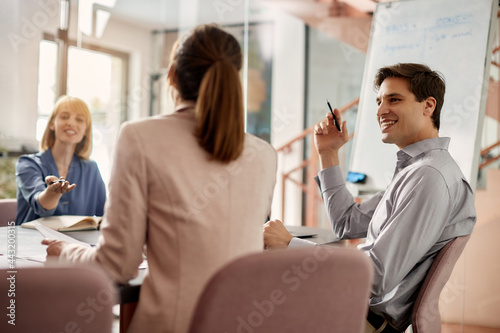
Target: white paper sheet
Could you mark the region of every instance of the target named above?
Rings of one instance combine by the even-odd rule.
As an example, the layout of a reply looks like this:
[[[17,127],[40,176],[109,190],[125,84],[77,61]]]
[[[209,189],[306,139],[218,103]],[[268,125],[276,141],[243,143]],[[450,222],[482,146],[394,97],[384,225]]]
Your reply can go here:
[[[86,247],[91,247],[91,245],[87,243],[78,240],[67,235],[49,228],[44,226],[37,222],[35,224],[36,229],[46,238],[49,239],[54,239],[82,245]]]

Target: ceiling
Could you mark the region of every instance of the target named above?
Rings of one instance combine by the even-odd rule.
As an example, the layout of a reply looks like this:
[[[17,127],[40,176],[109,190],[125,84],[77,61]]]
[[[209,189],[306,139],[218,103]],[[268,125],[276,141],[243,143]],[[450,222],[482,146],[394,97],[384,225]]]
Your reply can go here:
[[[360,41],[360,31],[365,35],[369,35],[372,14],[375,9],[377,2],[386,2],[390,0],[234,0],[117,0],[112,8],[102,5],[115,0],[84,0],[93,2],[95,7],[107,10],[114,19],[123,20],[136,25],[150,29],[180,29],[198,24],[215,22],[221,24],[239,23],[244,22],[245,14],[245,3],[248,1],[250,22],[268,19],[274,10],[286,12],[303,20],[306,24],[347,43],[362,51],[366,51],[368,44],[368,39]]]
[[[239,0],[140,0],[116,0],[115,5],[111,8],[95,4],[94,7],[100,7],[110,12],[115,19],[124,20],[130,23],[144,27],[154,29],[176,29],[180,27],[196,24],[214,22],[222,24],[240,23],[244,21],[245,7],[245,0]],[[260,0],[249,0],[249,17],[258,18],[265,16],[267,11],[267,6],[264,6]],[[97,4],[100,0],[93,0]]]
[[[111,0],[87,0],[94,2],[96,7],[102,7],[111,13],[113,17],[124,20],[142,26],[152,28],[177,28],[190,21],[194,21],[198,23],[215,22],[222,24],[240,22],[244,19],[245,2],[248,1],[250,18],[265,16],[268,12],[268,8],[278,9],[299,17],[314,17],[318,18],[335,17],[369,17],[374,10],[377,2],[385,2],[390,0],[254,0],[150,0],[116,0],[114,7],[110,8],[99,4],[108,4]]]

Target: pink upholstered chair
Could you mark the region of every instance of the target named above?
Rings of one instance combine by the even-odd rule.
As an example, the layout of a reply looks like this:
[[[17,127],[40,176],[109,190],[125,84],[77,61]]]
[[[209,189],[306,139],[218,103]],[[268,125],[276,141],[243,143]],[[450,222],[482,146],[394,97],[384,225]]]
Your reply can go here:
[[[17,268],[15,273],[11,273],[6,269],[0,269],[0,289],[2,293],[0,297],[3,315],[0,324],[0,332],[78,332],[111,333],[113,319],[112,306],[117,303],[116,292],[112,283],[102,270],[95,267],[79,266],[66,266],[64,267],[39,267]],[[11,310],[7,309],[13,299],[15,303],[15,327],[9,324]],[[15,295],[7,293],[9,289],[14,291]],[[6,279],[14,275],[12,280]]]
[[[0,226],[7,226],[9,221],[15,221],[16,217],[17,207],[17,200],[15,199],[0,199]]]
[[[235,260],[217,272],[206,287],[200,299],[193,317],[190,333],[250,332],[255,333],[274,333],[279,332],[296,333],[313,332],[318,333],[325,332],[360,333],[364,331],[368,306],[368,302],[373,275],[372,265],[368,257],[357,249],[325,246],[259,253],[248,255]]]
[[[412,327],[413,333],[437,333],[441,332],[441,319],[439,309],[439,298],[441,293],[451,274],[456,262],[463,251],[466,244],[471,235],[458,237],[451,241],[441,250],[432,264],[419,292],[413,308],[412,317]]]

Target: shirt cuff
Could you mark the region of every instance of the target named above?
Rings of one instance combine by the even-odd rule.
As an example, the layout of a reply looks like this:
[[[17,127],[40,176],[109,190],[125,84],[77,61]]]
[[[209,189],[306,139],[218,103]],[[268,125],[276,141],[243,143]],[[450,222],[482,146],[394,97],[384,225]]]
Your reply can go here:
[[[295,237],[293,237],[288,246],[288,248],[294,248],[307,247],[316,246],[319,245],[315,243],[307,240]]]
[[[339,164],[334,166],[330,167],[320,171],[316,177],[316,181],[320,188],[322,193],[332,188],[337,186],[344,185],[345,181],[341,170]]]
[[[57,208],[57,205],[55,208],[48,210],[43,207],[39,201],[39,196],[41,192],[39,192],[34,195],[34,202],[35,208],[34,210],[35,214],[41,217],[51,216],[54,215],[55,212]]]

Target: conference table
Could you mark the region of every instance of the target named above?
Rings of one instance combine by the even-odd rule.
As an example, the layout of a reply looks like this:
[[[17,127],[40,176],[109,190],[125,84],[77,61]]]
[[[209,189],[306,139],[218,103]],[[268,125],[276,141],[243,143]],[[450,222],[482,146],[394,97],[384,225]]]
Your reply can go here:
[[[45,238],[38,230],[25,228],[19,226],[11,227],[5,226],[0,228],[0,269],[13,269],[9,264],[14,264],[15,269],[26,267],[41,266],[45,266],[46,256],[46,246],[40,243]],[[145,272],[146,265],[139,266],[139,275],[134,279],[129,281],[127,285],[121,285],[117,286],[119,294],[120,308],[120,329],[122,332],[122,327],[126,327],[132,316],[139,297],[140,288]],[[292,235],[309,240],[317,244],[324,245],[334,245],[339,244],[335,236],[331,230],[301,226],[286,226],[289,231]],[[64,234],[91,245],[96,245],[101,232],[97,230],[88,230],[86,231],[77,231],[65,232]],[[9,243],[15,246],[16,254],[13,261],[8,255]]]
[[[19,226],[9,227],[5,226],[0,228],[0,258],[0,269],[8,268],[7,256],[8,232],[9,228],[12,228],[16,232],[10,232],[15,234],[16,266],[18,268],[43,265],[46,257],[46,246],[41,244],[43,237],[41,233],[34,229],[23,228]],[[336,244],[337,239],[331,230],[301,226],[286,226],[289,231],[294,235],[311,241],[318,244]],[[87,230],[85,231],[77,231],[65,232],[64,234],[89,244],[95,245],[101,232],[97,230]],[[131,281],[133,283],[140,283],[140,276],[138,279]]]

